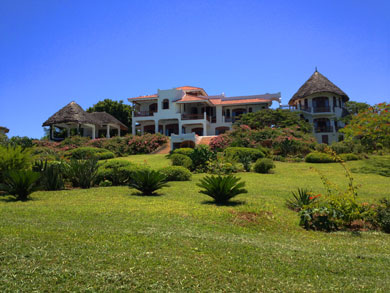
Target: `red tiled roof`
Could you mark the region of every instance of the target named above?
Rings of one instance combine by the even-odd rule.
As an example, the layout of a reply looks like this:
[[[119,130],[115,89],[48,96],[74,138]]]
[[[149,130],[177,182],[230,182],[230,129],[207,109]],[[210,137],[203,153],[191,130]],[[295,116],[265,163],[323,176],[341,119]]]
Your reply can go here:
[[[183,87],[178,87],[175,89],[182,90],[203,90],[203,88],[196,87],[190,86],[181,86]]]
[[[185,95],[180,99],[174,102],[183,102],[200,101],[208,101],[207,97],[201,97],[193,95],[187,94]]]
[[[263,99],[257,98],[255,99],[239,99],[233,100],[235,99],[229,100],[220,100],[218,104],[227,105],[243,104],[254,103],[266,103],[271,101],[268,99]],[[214,101],[212,100],[211,101],[214,105]]]
[[[128,98],[129,101],[133,100],[144,99],[158,98],[158,95],[157,94],[153,94],[153,95],[137,96],[139,97]]]

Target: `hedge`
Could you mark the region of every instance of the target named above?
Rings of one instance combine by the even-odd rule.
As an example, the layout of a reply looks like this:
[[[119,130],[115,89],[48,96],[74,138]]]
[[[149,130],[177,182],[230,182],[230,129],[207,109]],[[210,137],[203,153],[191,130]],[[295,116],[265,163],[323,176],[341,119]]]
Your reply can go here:
[[[171,167],[167,167],[160,170],[160,172],[166,176],[166,180],[169,181],[187,181],[191,180],[192,174],[187,168],[180,166],[169,166]]]
[[[100,182],[107,180],[111,182],[113,186],[120,185],[127,185],[130,179],[136,171],[142,170],[148,168],[146,167],[133,164],[127,161],[121,160],[111,160],[103,162],[99,166],[98,171],[96,179],[96,184],[100,184]]]
[[[274,168],[275,167],[274,163],[271,159],[265,158],[261,159],[258,159],[255,163],[253,169],[256,173],[261,173],[266,174],[270,172],[270,170]]]
[[[181,166],[186,168],[189,169],[192,167],[192,160],[188,156],[180,154],[174,154],[170,156],[170,160],[172,161],[172,165],[175,166]]]
[[[180,154],[184,155],[189,156],[194,152],[194,149],[192,148],[177,148],[179,149],[175,149],[173,152],[173,154]]]
[[[229,147],[225,149],[224,153],[226,157],[235,160],[240,161],[244,157],[250,157],[250,158],[252,162],[265,157],[265,155],[261,150],[253,148],[239,147]]]
[[[311,163],[330,163],[334,162],[334,159],[329,155],[325,153],[315,152],[311,152],[313,153],[309,153],[305,158],[305,161]]]
[[[65,157],[75,159],[83,159],[95,157],[99,160],[103,160],[110,159],[115,157],[114,153],[108,150],[100,148],[88,147],[80,147],[65,152]]]

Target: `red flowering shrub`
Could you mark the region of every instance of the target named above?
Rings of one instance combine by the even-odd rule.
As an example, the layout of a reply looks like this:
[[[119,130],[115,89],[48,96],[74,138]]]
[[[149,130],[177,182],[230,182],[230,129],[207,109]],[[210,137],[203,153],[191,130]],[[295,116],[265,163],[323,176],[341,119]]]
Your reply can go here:
[[[232,140],[228,134],[222,134],[212,138],[209,144],[210,148],[214,151],[221,151],[226,148],[231,144]]]

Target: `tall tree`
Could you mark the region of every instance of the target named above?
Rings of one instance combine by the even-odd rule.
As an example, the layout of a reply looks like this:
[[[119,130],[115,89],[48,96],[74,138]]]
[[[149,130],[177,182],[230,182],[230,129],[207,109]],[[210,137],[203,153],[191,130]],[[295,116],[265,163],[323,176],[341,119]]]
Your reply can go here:
[[[98,103],[87,109],[87,112],[105,112],[110,114],[127,126],[129,128],[129,132],[131,132],[132,114],[132,107],[123,103],[123,100],[118,101],[114,101],[110,99],[104,99],[103,101],[99,101]]]
[[[368,108],[367,110],[359,112],[358,114],[352,116],[351,120],[347,126],[340,130],[341,132],[345,133],[346,139],[350,140],[353,139],[358,139],[367,147],[371,149],[376,149],[379,143],[386,147],[390,147],[390,103],[381,103]]]
[[[241,115],[238,121],[235,122],[235,125],[247,125],[253,129],[262,129],[266,127],[284,128],[292,126],[298,126],[300,130],[306,133],[311,132],[312,128],[311,124],[307,122],[302,118],[298,112],[293,112],[289,110],[279,109],[265,109],[253,113],[249,113]]]
[[[370,105],[366,103],[362,102],[349,101],[345,103],[345,107],[348,112],[348,115],[344,116],[342,119],[343,122],[347,124],[351,121],[353,115],[355,115],[361,112],[365,111],[370,108]]]

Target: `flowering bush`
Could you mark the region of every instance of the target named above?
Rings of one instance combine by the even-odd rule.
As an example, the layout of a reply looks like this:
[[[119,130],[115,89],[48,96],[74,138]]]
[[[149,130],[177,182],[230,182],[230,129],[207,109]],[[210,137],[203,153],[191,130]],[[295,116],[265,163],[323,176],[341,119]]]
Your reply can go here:
[[[212,150],[215,151],[221,151],[228,147],[231,144],[232,140],[228,134],[222,134],[212,138],[209,145]]]

